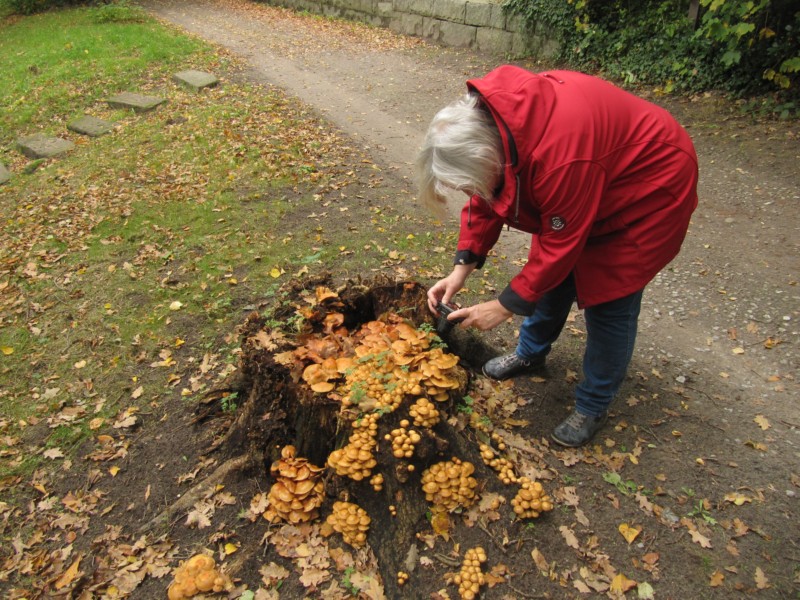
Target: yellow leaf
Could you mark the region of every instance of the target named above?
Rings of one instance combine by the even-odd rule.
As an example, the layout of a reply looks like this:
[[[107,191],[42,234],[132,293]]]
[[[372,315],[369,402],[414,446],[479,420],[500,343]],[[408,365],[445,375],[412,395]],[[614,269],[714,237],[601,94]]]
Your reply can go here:
[[[730,502],[737,506],[742,506],[743,504],[752,502],[752,498],[735,492],[730,492],[724,496],[725,501]]]
[[[135,389],[131,395],[132,398],[135,399],[139,398],[143,393],[143,386],[139,386],[139,387]]]
[[[281,276],[281,270],[276,267],[273,267],[270,271],[269,275],[273,278],[277,278]]]
[[[637,527],[631,526],[625,523],[619,525],[618,529],[629,545],[638,537],[642,529]]]
[[[740,347],[737,347],[732,350],[732,352],[733,354],[740,355],[744,354],[745,352],[744,348]]]
[[[12,347],[6,346],[2,346],[0,349],[4,355],[10,355],[14,353],[14,348]]]
[[[610,591],[623,594],[637,585],[636,582],[628,578],[624,574],[618,573],[611,582]]]
[[[105,419],[99,417],[92,419],[89,423],[89,429],[94,431],[95,430],[99,429],[104,423]]]
[[[183,306],[182,302],[175,300],[177,301],[173,301],[168,308],[172,311],[176,311],[180,310]]]
[[[82,360],[75,363],[74,364],[74,368],[77,369],[81,369],[85,367],[87,363],[87,361],[86,360]]]
[[[82,559],[82,555],[79,555],[66,571],[61,575],[55,583],[55,588],[59,590],[71,584],[78,574],[79,565]]]
[[[768,420],[762,415],[758,415],[754,418],[754,422],[758,424],[761,428],[762,430],[766,430],[770,428],[770,424]]]
[[[712,575],[709,583],[710,587],[719,587],[723,583],[725,576],[721,571],[717,570]]]
[[[442,536],[446,541],[449,540],[449,532],[451,525],[449,517],[447,512],[443,510],[433,512],[431,519],[431,525],[435,534]]]
[[[229,542],[225,544],[224,549],[226,555],[230,555],[236,552],[239,548],[234,544]]]
[[[109,468],[109,472],[113,478],[114,477],[118,474],[118,473],[120,470],[120,468],[116,465]]]
[[[176,338],[175,343],[175,347],[179,347],[185,344],[185,340],[184,340],[180,338]]]
[[[408,234],[406,239],[410,240],[414,239],[415,236],[412,234]]]

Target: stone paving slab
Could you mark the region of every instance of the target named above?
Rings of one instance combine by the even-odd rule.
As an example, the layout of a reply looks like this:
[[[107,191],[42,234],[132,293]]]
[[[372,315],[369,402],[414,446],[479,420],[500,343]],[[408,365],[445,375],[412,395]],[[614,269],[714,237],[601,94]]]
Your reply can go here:
[[[128,92],[124,92],[110,98],[106,101],[112,108],[128,108],[133,109],[137,113],[150,111],[167,100],[153,96],[149,96]]]
[[[69,151],[73,149],[74,145],[71,141],[58,137],[54,137],[39,133],[16,140],[20,151],[26,156],[34,159],[47,158],[51,158]]]
[[[11,177],[11,173],[3,163],[0,163],[0,186],[8,181],[9,181]]]
[[[211,73],[195,70],[184,70],[173,75],[173,80],[195,91],[208,87],[214,87],[219,83],[219,79]]]
[[[98,137],[108,133],[113,129],[114,123],[88,115],[71,122],[67,126],[68,129],[77,133],[93,137]]]

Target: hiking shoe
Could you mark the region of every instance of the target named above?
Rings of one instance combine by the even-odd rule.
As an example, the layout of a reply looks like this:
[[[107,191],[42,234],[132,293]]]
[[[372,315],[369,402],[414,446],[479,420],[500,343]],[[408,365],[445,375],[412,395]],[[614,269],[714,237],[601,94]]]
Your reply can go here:
[[[503,380],[511,377],[520,374],[540,368],[546,363],[543,357],[527,360],[521,358],[515,353],[494,358],[486,362],[482,369],[484,375],[496,380]]]
[[[608,413],[606,412],[599,417],[595,417],[584,415],[574,410],[564,421],[555,428],[552,434],[553,440],[562,446],[571,447],[577,447],[582,445],[589,441],[603,426],[607,422]]]

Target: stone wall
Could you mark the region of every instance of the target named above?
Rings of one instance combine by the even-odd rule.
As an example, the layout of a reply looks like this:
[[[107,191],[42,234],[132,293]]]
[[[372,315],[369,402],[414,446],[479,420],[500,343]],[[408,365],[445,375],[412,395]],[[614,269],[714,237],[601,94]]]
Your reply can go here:
[[[315,14],[364,22],[374,26],[387,28],[399,33],[420,37],[448,46],[472,48],[480,51],[514,57],[532,56],[546,58],[553,56],[557,50],[557,43],[545,35],[525,33],[521,18],[505,14],[500,3],[490,0],[262,0],[269,4],[307,11]]]

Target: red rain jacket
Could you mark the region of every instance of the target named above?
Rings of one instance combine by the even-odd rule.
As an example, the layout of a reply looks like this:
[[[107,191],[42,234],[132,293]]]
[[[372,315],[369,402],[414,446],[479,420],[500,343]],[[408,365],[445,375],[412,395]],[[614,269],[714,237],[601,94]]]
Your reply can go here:
[[[597,78],[576,72],[556,71],[534,74],[514,66],[501,66],[482,78],[467,81],[468,90],[478,92],[499,126],[506,159],[503,186],[489,203],[473,195],[462,211],[456,264],[478,263],[479,268],[498,239],[504,224],[533,234],[528,262],[499,297],[501,304],[516,314],[531,314],[538,299],[573,273],[580,307],[591,306],[617,299],[642,289],[678,253],[697,202],[698,162],[690,137],[667,111]]]

